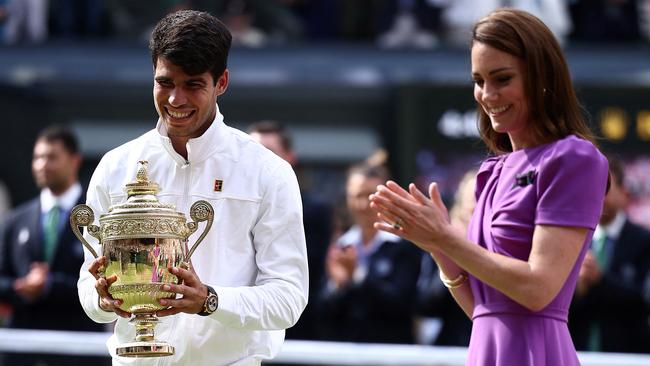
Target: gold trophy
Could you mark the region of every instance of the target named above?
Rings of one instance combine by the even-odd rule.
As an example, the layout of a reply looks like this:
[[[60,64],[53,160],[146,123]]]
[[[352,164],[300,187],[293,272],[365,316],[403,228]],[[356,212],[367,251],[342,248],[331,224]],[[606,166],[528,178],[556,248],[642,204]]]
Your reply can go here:
[[[191,222],[187,222],[183,213],[175,212],[175,205],[159,202],[156,195],[159,190],[158,184],[149,180],[147,169],[147,161],[140,161],[135,181],[124,186],[128,196],[125,203],[111,206],[108,212],[99,218],[100,226],[94,225],[94,214],[92,209],[84,204],[75,206],[71,212],[70,221],[73,232],[82,243],[97,259],[98,255],[93,248],[82,236],[78,226],[87,227],[88,232],[99,241],[102,247],[102,253],[107,259],[106,268],[100,269],[100,275],[108,277],[116,274],[117,280],[107,289],[112,297],[123,301],[120,309],[133,314],[130,322],[136,327],[136,335],[134,341],[118,345],[117,355],[129,357],[154,357],[174,355],[174,347],[163,341],[155,340],[154,329],[158,319],[154,312],[166,308],[160,305],[159,300],[165,298],[175,298],[175,293],[163,291],[163,284],[179,284],[179,278],[169,272],[168,268],[180,266],[189,269],[189,260],[194,251],[204,238],[211,227],[214,217],[214,210],[208,202],[203,200],[196,201],[191,207],[190,212]],[[205,229],[196,242],[188,252],[188,237],[198,229],[198,222],[206,221]]]

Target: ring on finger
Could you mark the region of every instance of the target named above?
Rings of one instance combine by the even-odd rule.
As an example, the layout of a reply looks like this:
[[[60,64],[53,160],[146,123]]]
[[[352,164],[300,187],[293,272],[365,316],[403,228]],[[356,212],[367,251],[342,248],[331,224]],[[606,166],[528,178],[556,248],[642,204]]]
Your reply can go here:
[[[393,225],[392,225],[395,230],[401,230],[403,222],[401,218],[397,218]]]

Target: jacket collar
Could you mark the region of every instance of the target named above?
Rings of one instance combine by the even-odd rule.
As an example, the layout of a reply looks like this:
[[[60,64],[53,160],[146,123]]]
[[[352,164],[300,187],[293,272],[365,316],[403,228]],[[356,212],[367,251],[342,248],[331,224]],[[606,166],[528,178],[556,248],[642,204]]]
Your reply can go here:
[[[209,128],[200,137],[189,139],[187,143],[187,148],[188,156],[187,161],[173,149],[171,140],[168,136],[166,128],[159,117],[156,128],[161,142],[164,148],[179,165],[184,165],[188,163],[196,164],[201,162],[208,158],[212,153],[218,153],[226,151],[229,145],[227,127],[224,122],[224,118],[219,109],[219,105],[216,105],[216,115]]]

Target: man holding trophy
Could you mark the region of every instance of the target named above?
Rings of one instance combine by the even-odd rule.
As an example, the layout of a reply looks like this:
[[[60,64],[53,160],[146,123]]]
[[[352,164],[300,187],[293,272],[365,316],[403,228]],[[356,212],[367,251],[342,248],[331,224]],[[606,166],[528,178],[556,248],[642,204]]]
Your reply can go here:
[[[154,72],[154,101],[159,118],[155,129],[107,153],[96,168],[88,188],[87,203],[72,213],[71,222],[78,233],[77,225],[88,227],[84,235],[85,257],[78,284],[80,302],[89,317],[100,323],[117,322],[108,345],[114,364],[165,365],[256,365],[276,355],[284,339],[284,330],[297,322],[307,302],[308,276],[300,194],[295,174],[289,164],[239,131],[225,125],[216,101],[228,86],[227,56],[231,43],[231,34],[221,22],[207,13],[187,10],[169,14],[156,25],[150,43]],[[188,213],[196,221],[185,224],[184,213]],[[93,213],[99,215],[100,226],[90,224],[96,221]]]

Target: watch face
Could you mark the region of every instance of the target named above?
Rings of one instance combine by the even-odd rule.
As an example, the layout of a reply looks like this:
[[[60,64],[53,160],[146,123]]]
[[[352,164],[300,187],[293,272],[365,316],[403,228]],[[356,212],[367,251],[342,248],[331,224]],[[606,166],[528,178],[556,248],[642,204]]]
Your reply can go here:
[[[206,303],[206,310],[211,313],[212,312],[216,311],[216,310],[218,306],[218,298],[214,295],[212,294],[207,298]]]

